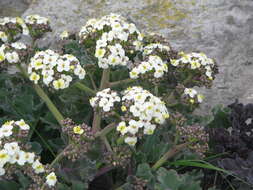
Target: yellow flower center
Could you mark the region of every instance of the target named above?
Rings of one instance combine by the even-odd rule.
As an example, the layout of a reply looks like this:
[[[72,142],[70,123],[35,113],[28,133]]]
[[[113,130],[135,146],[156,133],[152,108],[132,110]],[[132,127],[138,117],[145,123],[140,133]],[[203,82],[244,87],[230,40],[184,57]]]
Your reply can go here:
[[[3,159],[7,157],[7,154],[6,153],[2,153],[1,155],[0,153],[0,159]]]
[[[122,106],[121,109],[124,113],[127,109],[126,106]]]
[[[75,134],[79,134],[80,135],[84,133],[84,130],[79,126],[75,126],[73,129],[73,130]]]

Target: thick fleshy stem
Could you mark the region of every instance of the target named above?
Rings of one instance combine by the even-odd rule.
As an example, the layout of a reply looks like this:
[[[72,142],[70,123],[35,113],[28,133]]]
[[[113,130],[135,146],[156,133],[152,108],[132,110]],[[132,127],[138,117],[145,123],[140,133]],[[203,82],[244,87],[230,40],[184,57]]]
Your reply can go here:
[[[34,88],[36,92],[39,96],[46,104],[48,108],[54,116],[56,120],[57,120],[60,125],[61,123],[61,122],[64,118],[57,108],[51,100],[40,86],[36,84],[34,84],[33,87]],[[21,65],[16,65],[16,66],[25,77],[29,78],[28,74],[27,73]]]
[[[134,79],[129,78],[127,79],[126,79],[114,82],[110,82],[109,86],[112,87],[116,87],[120,85],[131,83],[135,81]]]
[[[100,84],[100,86],[99,90],[102,90],[108,87],[109,87],[110,82],[109,84],[110,76],[110,69],[108,68],[109,69],[104,69],[103,72]]]
[[[95,134],[96,139],[97,137],[106,136],[106,134],[107,134],[114,129],[115,129],[115,127],[116,123],[112,123],[108,125],[104,128]]]
[[[92,125],[92,132],[96,133],[97,132],[100,130],[101,118],[101,112],[99,111],[95,112],[94,115]]]
[[[109,87],[110,75],[110,69],[108,68],[109,69],[104,69],[103,72],[100,84],[100,86],[99,90],[102,90],[108,87]],[[99,111],[100,112],[96,112],[94,115],[92,126],[92,131],[96,133],[97,132],[100,130],[101,120],[101,112]],[[112,152],[112,149],[106,137],[107,136],[102,136],[101,138],[105,145],[108,151]]]
[[[104,69],[103,71],[102,78],[101,78],[99,91],[104,89],[108,86],[110,78],[110,69],[108,68],[109,69]],[[92,131],[96,133],[96,132],[100,130],[101,118],[101,114],[99,110],[97,113],[96,111],[93,118],[92,127]]]
[[[74,85],[74,86],[83,91],[92,96],[93,96],[97,93],[96,92],[82,83],[80,82],[76,82]]]
[[[37,93],[40,97],[46,104],[48,108],[54,116],[56,120],[57,120],[60,125],[61,123],[61,121],[65,118],[62,115],[50,99],[40,86],[35,84],[36,85],[33,85],[34,88]]]
[[[173,157],[185,148],[193,142],[188,142],[186,143],[180,144],[175,146],[163,155],[152,167],[153,170],[155,170],[159,168],[161,166],[169,159]]]

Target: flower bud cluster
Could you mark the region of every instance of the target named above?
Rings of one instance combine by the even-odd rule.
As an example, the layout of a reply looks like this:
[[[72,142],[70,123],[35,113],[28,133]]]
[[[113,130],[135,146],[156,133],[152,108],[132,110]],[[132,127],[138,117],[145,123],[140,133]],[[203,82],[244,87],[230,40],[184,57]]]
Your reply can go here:
[[[68,118],[62,121],[63,126],[62,129],[63,133],[67,134],[67,135],[71,140],[71,142],[73,142],[69,147],[69,148],[65,150],[64,155],[70,160],[74,161],[78,159],[83,157],[90,149],[94,140],[95,139],[94,134],[89,126],[84,123],[80,125],[75,124],[72,120]]]
[[[28,66],[28,73],[31,81],[32,81],[36,84],[40,81],[42,80],[45,85],[53,88],[57,90],[59,89],[63,89],[69,87],[70,83],[71,82],[72,82],[74,76],[78,76],[80,80],[84,78],[86,73],[85,71],[80,64],[79,60],[74,56],[70,54],[60,55],[57,53],[51,50],[47,50],[45,51],[40,51],[35,54],[31,59],[30,63]]]
[[[108,88],[101,91],[97,92],[96,96],[90,99],[90,105],[94,108],[99,108],[104,112],[108,112],[112,110],[112,108],[114,108],[116,102],[120,102],[121,99],[120,98],[117,93],[109,88]]]
[[[128,146],[120,146],[113,148],[113,152],[106,152],[104,155],[104,159],[106,163],[115,167],[121,167],[125,169],[130,163],[131,159],[131,155],[132,155],[131,151]]]
[[[178,124],[177,129],[177,130],[183,141],[188,142],[192,142],[192,145],[190,145],[190,148],[202,157],[204,157],[205,152],[207,152],[209,148],[208,144],[209,140],[209,136],[207,132],[203,126],[196,125],[186,126],[179,126]]]
[[[44,173],[47,173],[43,164],[39,161],[39,157],[35,155],[35,153],[28,151],[28,147],[23,143],[28,134],[30,126],[22,119],[18,121],[10,121],[6,122],[1,126],[0,131],[0,141],[1,139],[0,148],[0,175],[4,178],[10,178],[15,173],[17,169],[21,169],[26,174],[32,174],[28,176],[36,183],[37,183],[36,177],[40,179],[40,181],[44,181]],[[46,184],[49,186],[54,186],[57,181],[55,174],[51,172],[46,178]],[[52,177],[54,174],[54,178]]]
[[[182,58],[171,60],[171,64],[176,67],[180,69],[180,68],[185,69],[189,69],[193,71],[195,73],[192,80],[201,81],[205,85],[210,86],[210,84],[209,84],[214,78],[217,73],[218,73],[217,66],[213,59],[209,58],[203,53],[199,53],[193,52],[194,53],[185,54],[184,52],[180,52],[179,55]]]
[[[29,28],[30,34],[32,37],[37,38],[41,37],[44,33],[51,31],[51,29],[49,21],[47,18],[39,16],[40,15],[29,15],[25,17],[24,21],[28,28]]]
[[[137,141],[137,135],[141,135],[144,134],[148,135],[152,135],[157,126],[163,124],[169,116],[169,114],[164,102],[160,100],[160,99],[141,87],[135,86],[129,88],[123,92],[122,105],[121,109],[125,113],[124,120],[119,123],[117,127],[117,131],[121,132],[121,135],[125,136],[125,142],[130,145],[134,146]]]
[[[106,16],[105,16],[100,19],[90,19],[86,24],[86,25],[81,28],[79,35],[81,43],[86,44],[90,44],[89,41],[93,41],[95,48],[95,56],[98,60],[98,67],[105,69],[111,66],[115,66],[119,65],[126,66],[130,61],[130,57],[142,48],[142,36],[136,27],[133,23],[128,23],[125,18],[119,15],[115,14],[111,14]]]
[[[4,62],[5,63],[14,64],[18,63],[26,58],[28,54],[27,47],[26,45],[20,42],[14,42],[16,43],[6,44],[2,44],[2,46],[0,46],[0,63]]]
[[[204,96],[203,95],[198,93],[195,89],[191,88],[186,88],[184,89],[184,93],[183,95],[187,102],[191,103],[192,104],[198,104],[203,102],[204,98]]]
[[[0,39],[4,42],[6,42],[10,40],[13,40],[17,35],[22,33],[24,35],[29,35],[29,31],[23,19],[19,17],[2,17],[4,18],[0,18]]]
[[[133,190],[145,190],[147,188],[148,180],[145,180],[136,176],[129,176],[130,182],[132,186]]]

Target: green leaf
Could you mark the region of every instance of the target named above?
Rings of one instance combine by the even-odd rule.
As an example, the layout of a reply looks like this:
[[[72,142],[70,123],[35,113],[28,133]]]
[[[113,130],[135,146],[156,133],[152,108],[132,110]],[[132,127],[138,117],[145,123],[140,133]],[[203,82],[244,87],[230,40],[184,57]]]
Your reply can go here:
[[[84,190],[88,189],[88,185],[86,182],[85,184],[78,181],[72,181],[72,190]]]
[[[150,166],[146,163],[144,163],[139,165],[138,166],[136,176],[149,181],[153,178],[153,174],[152,174]]]
[[[197,179],[200,177],[198,173],[197,174],[192,172],[188,175],[189,174],[184,174],[180,175],[174,170],[168,170],[164,168],[160,168],[157,172],[157,179],[158,183],[155,184],[155,189],[158,190],[169,190],[167,189],[174,190],[201,190],[200,183],[201,182]]]
[[[26,176],[25,178],[24,174],[19,171],[20,172],[15,173],[17,174],[19,183],[20,183],[23,188],[23,189],[27,189],[30,183],[30,181]]]
[[[178,175],[176,171],[174,170],[170,170],[168,171],[164,168],[160,168],[157,172],[157,178],[160,183],[156,185],[156,188],[160,190],[165,190],[169,189],[174,190],[178,190],[183,181]]]
[[[19,190],[20,186],[20,185],[13,181],[1,180],[0,183],[0,189],[3,190]]]
[[[40,143],[36,142],[28,142],[27,144],[31,146],[31,147],[30,151],[34,152],[39,155],[42,151],[42,145],[41,147]]]

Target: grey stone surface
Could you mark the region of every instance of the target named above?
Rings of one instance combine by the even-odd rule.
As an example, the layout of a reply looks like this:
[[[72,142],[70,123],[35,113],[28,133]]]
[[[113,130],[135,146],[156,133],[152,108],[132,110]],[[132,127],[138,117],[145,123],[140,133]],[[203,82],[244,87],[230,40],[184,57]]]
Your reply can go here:
[[[253,0],[153,0],[56,0],[38,0],[30,6],[24,15],[33,13],[37,13],[50,18],[53,26],[54,32],[48,36],[40,43],[55,45],[54,37],[64,30],[77,31],[89,18],[102,16],[111,12],[119,13],[135,22],[143,31],[149,31],[158,32],[167,36],[170,40],[172,45],[177,49],[188,51],[200,50],[204,52],[209,56],[216,59],[219,65],[220,72],[214,82],[214,86],[210,89],[203,90],[206,96],[207,102],[203,103],[201,109],[202,112],[208,112],[212,106],[219,103],[226,104],[230,104],[237,98],[244,102],[253,102],[253,32]]]
[[[0,0],[0,16],[20,16],[28,7],[28,0]]]

